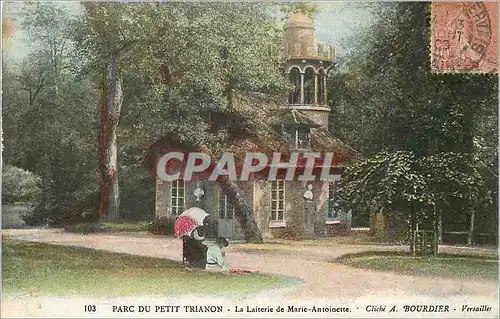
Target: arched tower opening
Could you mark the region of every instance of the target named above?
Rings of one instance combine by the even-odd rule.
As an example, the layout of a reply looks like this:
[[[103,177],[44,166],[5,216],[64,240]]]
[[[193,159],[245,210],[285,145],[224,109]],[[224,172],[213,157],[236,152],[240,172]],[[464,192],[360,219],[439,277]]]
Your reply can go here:
[[[314,104],[315,104],[315,73],[313,68],[311,67],[307,67],[304,74],[304,97],[303,104],[309,105]]]
[[[291,70],[285,75],[289,78],[292,88],[288,95],[288,104],[281,107],[297,111],[293,114],[299,114],[304,115],[324,129],[328,129],[328,122],[330,109],[327,105],[327,91],[326,86],[328,70],[332,70],[335,64],[333,60],[335,51],[333,47],[316,41],[314,31],[314,23],[311,17],[301,13],[295,13],[288,18],[285,25],[284,48],[286,56],[283,67],[284,70]],[[297,141],[306,140],[297,137]]]
[[[290,83],[293,87],[292,91],[289,94],[289,96],[288,103],[292,105],[295,104],[299,104],[301,103],[300,98],[301,100],[301,78],[300,71],[298,67],[294,67],[290,70],[289,75],[289,79]]]

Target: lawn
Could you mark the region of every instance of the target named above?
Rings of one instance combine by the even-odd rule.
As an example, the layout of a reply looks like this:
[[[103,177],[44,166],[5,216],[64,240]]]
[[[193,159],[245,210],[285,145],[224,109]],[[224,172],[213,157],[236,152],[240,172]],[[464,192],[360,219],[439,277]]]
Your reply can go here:
[[[92,232],[125,232],[129,233],[133,232],[140,233],[147,233],[148,229],[149,221],[135,221],[121,220],[112,222],[101,221],[97,224],[87,223],[79,223],[71,225],[65,227],[65,230],[69,232],[79,233]]]
[[[381,252],[368,252],[356,254],[345,255],[337,259],[336,262],[350,266],[380,271],[386,271],[421,276],[454,277],[474,279],[498,280],[498,257],[490,255],[441,254],[434,256],[411,257],[409,254],[402,252]]]
[[[104,231],[127,232],[147,232],[148,230],[149,221],[125,221],[107,222],[101,221],[103,222],[100,222],[102,230]]]
[[[199,294],[219,296],[225,296],[256,293],[262,290],[282,287],[290,282],[286,278],[256,274],[240,275],[225,273],[216,273],[199,270],[188,270],[183,267],[182,263],[158,258],[151,258],[80,248],[12,240],[4,235],[2,256],[3,264],[3,292],[20,292],[42,294],[81,295],[85,296],[106,295],[118,296],[159,294],[164,296],[182,294]]]

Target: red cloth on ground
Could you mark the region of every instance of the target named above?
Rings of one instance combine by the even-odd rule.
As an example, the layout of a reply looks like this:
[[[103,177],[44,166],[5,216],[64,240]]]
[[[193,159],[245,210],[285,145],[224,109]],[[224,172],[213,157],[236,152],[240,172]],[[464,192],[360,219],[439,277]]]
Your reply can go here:
[[[237,268],[230,268],[229,271],[230,273],[241,274],[248,274],[253,272],[250,271]]]

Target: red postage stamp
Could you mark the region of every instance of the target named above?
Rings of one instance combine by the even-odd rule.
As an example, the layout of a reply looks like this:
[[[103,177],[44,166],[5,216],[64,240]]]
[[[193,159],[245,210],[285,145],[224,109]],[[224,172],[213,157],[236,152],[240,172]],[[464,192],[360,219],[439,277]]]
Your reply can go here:
[[[431,70],[436,73],[498,73],[498,2],[433,2],[431,14]]]

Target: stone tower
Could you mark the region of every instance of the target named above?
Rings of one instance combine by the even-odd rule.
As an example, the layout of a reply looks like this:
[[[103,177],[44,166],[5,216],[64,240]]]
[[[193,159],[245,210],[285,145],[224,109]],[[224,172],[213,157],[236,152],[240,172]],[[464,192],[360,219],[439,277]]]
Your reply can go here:
[[[326,81],[328,72],[334,67],[334,48],[331,46],[327,47],[320,43],[316,43],[314,34],[315,28],[311,18],[301,13],[296,13],[288,18],[285,28],[285,39],[284,48],[286,59],[283,66],[285,74],[295,89],[289,94],[287,108],[297,109],[327,130],[328,124],[329,107],[327,107],[327,100]]]

